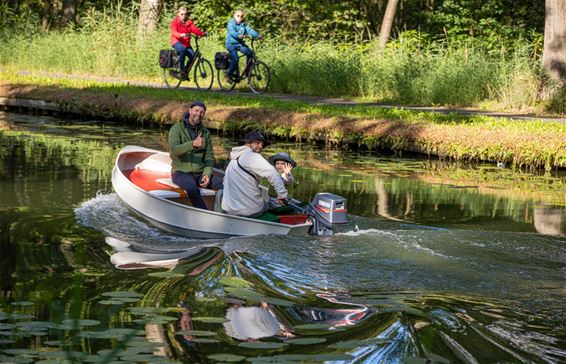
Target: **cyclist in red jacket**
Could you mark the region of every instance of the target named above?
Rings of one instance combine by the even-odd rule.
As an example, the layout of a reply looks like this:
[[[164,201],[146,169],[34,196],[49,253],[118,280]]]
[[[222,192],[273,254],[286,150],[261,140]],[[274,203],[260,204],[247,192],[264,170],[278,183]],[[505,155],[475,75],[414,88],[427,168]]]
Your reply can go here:
[[[178,9],[178,15],[173,20],[170,25],[171,35],[170,39],[171,45],[179,54],[180,58],[180,65],[183,79],[186,78],[187,74],[185,67],[185,57],[188,56],[189,65],[194,55],[194,51],[190,44],[190,33],[194,34],[197,36],[204,36],[206,33],[199,29],[188,17],[188,12],[187,7],[183,6]]]

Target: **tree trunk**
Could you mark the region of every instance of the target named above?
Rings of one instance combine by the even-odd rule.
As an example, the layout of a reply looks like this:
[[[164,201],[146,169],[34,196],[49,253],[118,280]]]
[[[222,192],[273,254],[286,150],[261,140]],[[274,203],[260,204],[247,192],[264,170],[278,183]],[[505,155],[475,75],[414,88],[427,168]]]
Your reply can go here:
[[[562,83],[566,82],[566,0],[546,0],[545,5],[545,20],[544,45],[542,61],[543,67],[551,79]]]
[[[163,8],[163,0],[141,0],[140,12],[138,20],[137,29],[137,38],[139,42],[143,41],[146,35],[151,33],[155,31],[157,27],[159,16]]]
[[[52,8],[52,5],[51,0],[44,0],[43,6],[43,10],[41,27],[44,31],[48,29],[50,24]]]
[[[370,28],[372,35],[379,35],[379,29],[382,22],[381,16],[384,5],[386,0],[362,0],[362,8],[366,18],[368,20]]]
[[[68,26],[68,24],[74,22],[76,17],[77,5],[78,0],[64,0],[63,3],[62,15],[60,21],[60,26],[64,28]]]
[[[382,49],[384,48],[389,38],[391,32],[392,26],[395,16],[399,0],[388,0],[388,1],[380,31],[379,38],[379,48]]]

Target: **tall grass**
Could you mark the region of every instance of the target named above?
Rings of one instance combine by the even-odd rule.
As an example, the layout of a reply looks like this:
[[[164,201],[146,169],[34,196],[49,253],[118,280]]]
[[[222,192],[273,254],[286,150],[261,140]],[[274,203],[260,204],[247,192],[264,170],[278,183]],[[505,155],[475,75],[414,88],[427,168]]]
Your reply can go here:
[[[538,61],[534,59],[528,46],[517,47],[515,51],[493,54],[475,43],[452,45],[445,43],[426,43],[400,37],[378,55],[374,44],[346,44],[338,46],[330,43],[304,44],[280,44],[275,40],[267,40],[257,48],[258,56],[272,68],[271,91],[330,97],[358,97],[374,101],[404,104],[429,105],[474,106],[487,102],[491,107],[519,109],[536,103],[539,80]],[[0,64],[21,69],[77,73],[158,81],[161,71],[157,64],[158,49],[169,48],[168,20],[163,22],[157,31],[138,44],[135,37],[136,19],[132,12],[119,9],[107,14],[94,13],[82,18],[80,29],[57,32],[29,34],[1,32]],[[215,52],[224,50],[223,41],[224,34],[214,34],[201,44],[201,49],[208,59],[212,60]]]

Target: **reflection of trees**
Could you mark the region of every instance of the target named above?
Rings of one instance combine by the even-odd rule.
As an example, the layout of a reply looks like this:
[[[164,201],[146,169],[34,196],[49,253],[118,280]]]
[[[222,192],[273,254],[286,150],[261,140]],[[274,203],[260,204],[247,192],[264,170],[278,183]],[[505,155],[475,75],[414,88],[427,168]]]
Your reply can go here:
[[[426,183],[409,175],[359,174],[348,173],[342,170],[323,171],[314,169],[298,168],[294,172],[297,183],[290,191],[294,197],[303,200],[309,200],[318,192],[324,191],[334,193],[347,198],[349,212],[354,215],[369,216],[377,215],[389,219],[432,224],[469,223],[484,224],[495,223],[500,226],[505,223],[504,218],[525,224],[523,229],[528,230],[533,218],[530,208],[530,201],[495,195],[479,193],[475,186],[460,186],[447,183]]]
[[[555,236],[564,234],[566,230],[566,222],[565,213],[564,209],[560,208],[552,207],[534,207],[534,224],[536,231],[542,234],[549,235],[555,235]]]
[[[377,197],[376,206],[377,204],[377,209],[376,213],[380,216],[392,220],[401,221],[401,219],[394,217],[389,213],[388,200],[388,196],[383,182],[383,178],[379,176],[375,176],[375,189]],[[409,196],[409,194],[406,195]]]
[[[162,344],[163,346],[158,347],[153,353],[155,355],[170,358],[172,357],[172,350],[169,344],[166,331],[162,325],[156,324],[146,324],[145,329],[146,337],[149,342]]]
[[[10,240],[10,226],[15,218],[17,220],[17,215],[12,211],[7,211],[0,210],[0,268],[0,288],[3,297],[7,297],[11,296],[12,289],[14,288],[14,274],[16,270],[16,261],[17,249],[16,244],[13,244]]]
[[[78,138],[20,132],[2,132],[0,136],[0,163],[2,175],[12,178],[19,178],[32,179],[40,174],[44,181],[66,180],[66,172],[73,168],[79,171],[80,180],[86,183],[109,181],[116,153],[116,149],[100,141],[94,141],[76,140]],[[24,174],[16,174],[15,167],[23,169]]]

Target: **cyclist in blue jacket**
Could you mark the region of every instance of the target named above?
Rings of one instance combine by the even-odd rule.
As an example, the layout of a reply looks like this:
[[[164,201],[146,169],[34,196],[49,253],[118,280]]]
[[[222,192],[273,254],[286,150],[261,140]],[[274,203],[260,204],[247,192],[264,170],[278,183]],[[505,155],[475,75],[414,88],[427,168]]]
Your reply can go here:
[[[228,22],[226,40],[225,44],[228,51],[230,53],[231,59],[230,65],[228,71],[228,79],[232,81],[236,80],[235,70],[237,69],[239,59],[238,52],[239,51],[247,57],[247,62],[251,61],[253,54],[252,50],[246,46],[244,41],[245,37],[259,38],[260,34],[248,25],[244,20],[244,10],[236,10],[232,19]]]

